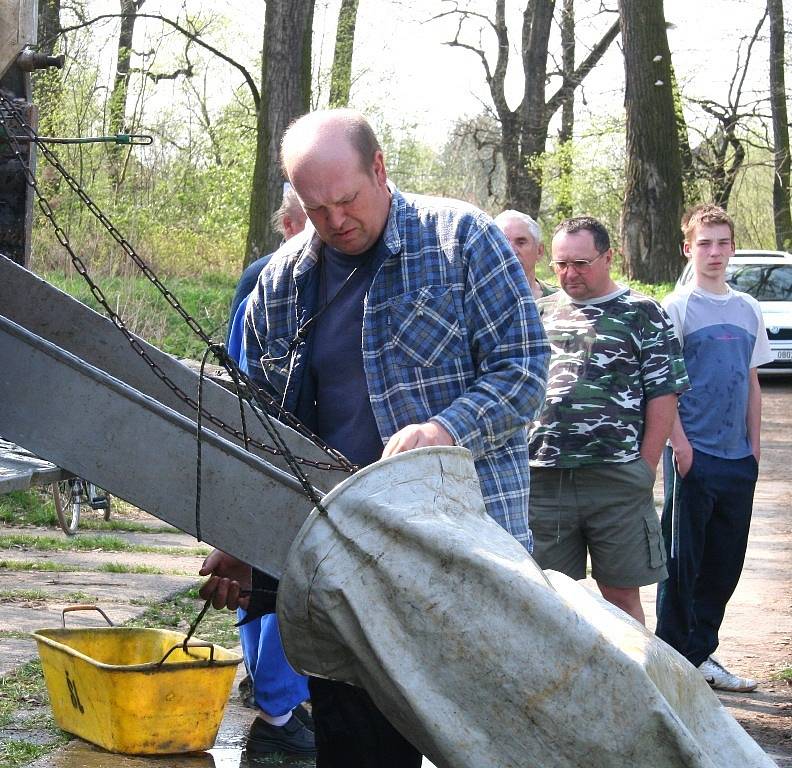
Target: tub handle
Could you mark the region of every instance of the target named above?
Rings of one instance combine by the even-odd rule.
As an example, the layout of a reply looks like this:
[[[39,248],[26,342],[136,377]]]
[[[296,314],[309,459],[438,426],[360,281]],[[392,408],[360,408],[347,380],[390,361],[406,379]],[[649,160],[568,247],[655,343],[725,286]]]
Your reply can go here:
[[[114,626],[114,625],[105,612],[99,607],[95,605],[80,604],[78,605],[68,606],[62,609],[62,623],[64,628],[66,627],[65,618],[65,614],[68,612],[92,610],[97,611],[103,616],[109,626]]]
[[[197,640],[188,644],[187,642],[176,644],[170,648],[156,666],[161,667],[173,651],[180,649],[187,653],[189,648],[210,648],[210,653],[209,664],[214,663],[214,644],[204,641]]]

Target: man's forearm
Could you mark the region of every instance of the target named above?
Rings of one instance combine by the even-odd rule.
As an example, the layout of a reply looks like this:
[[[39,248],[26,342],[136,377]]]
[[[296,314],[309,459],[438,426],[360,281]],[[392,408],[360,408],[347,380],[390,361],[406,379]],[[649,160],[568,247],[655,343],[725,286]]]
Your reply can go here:
[[[659,396],[649,400],[646,405],[644,429],[640,452],[645,461],[653,468],[657,466],[664,447],[678,418],[678,396],[673,394]]]
[[[432,416],[431,420],[441,425],[454,439],[455,443],[469,449],[476,458],[502,444],[517,431],[528,426],[544,405],[545,382],[545,357],[521,365],[516,363],[502,366],[498,373],[480,376],[464,393],[441,412]]]

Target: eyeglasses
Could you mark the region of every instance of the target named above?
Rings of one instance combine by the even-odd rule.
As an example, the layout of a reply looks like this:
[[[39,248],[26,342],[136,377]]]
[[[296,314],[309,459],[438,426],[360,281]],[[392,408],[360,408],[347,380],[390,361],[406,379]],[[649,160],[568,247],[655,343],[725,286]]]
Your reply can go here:
[[[608,252],[607,249],[599,252],[592,260],[583,260],[585,259],[566,261],[551,261],[551,263],[556,270],[560,272],[565,272],[569,267],[573,267],[578,272],[584,272],[588,270],[593,263],[606,253]]]

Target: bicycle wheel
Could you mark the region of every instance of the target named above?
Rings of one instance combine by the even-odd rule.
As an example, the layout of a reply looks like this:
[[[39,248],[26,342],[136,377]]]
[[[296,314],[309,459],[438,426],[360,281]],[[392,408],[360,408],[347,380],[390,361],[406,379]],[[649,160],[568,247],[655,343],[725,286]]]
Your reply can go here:
[[[63,481],[52,484],[53,497],[59,524],[65,534],[72,536],[77,532],[83,500],[84,488],[83,482],[79,477]]]

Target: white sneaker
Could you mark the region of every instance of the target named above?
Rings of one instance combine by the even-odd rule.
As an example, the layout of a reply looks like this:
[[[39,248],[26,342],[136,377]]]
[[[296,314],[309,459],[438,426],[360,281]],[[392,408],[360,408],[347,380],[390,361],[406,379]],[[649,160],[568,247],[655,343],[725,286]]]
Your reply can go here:
[[[697,667],[707,682],[712,688],[721,690],[739,692],[750,692],[757,688],[758,681],[748,678],[743,678],[731,673],[716,660],[711,656]]]

